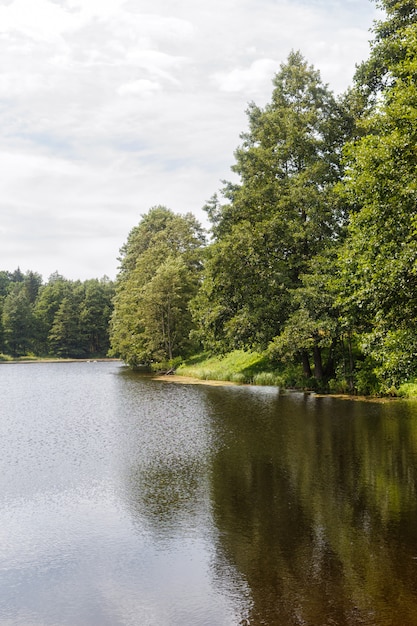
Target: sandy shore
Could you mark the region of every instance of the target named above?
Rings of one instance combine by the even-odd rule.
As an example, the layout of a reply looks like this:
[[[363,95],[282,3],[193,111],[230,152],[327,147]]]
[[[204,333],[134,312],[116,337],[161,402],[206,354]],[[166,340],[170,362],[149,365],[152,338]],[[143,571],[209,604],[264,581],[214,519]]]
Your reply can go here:
[[[170,375],[151,375],[153,380],[158,380],[166,382],[188,384],[200,385],[221,386],[233,386],[237,384],[229,381],[211,380],[199,379],[186,376],[182,376],[173,374],[174,375],[168,374]]]

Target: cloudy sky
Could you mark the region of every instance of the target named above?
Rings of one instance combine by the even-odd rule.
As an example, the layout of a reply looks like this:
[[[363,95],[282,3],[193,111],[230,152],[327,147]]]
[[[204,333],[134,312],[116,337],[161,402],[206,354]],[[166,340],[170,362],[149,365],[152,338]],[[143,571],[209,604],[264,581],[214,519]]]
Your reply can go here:
[[[118,252],[131,229],[150,207],[162,203],[180,214],[191,210],[202,222],[206,218],[200,208],[221,186],[221,179],[230,179],[234,151],[247,124],[245,111],[250,100],[262,106],[269,100],[272,90],[271,80],[292,49],[299,49],[337,94],[349,86],[356,64],[368,56],[370,29],[377,13],[371,0],[155,0],[0,0],[0,270],[31,270],[41,273],[45,281],[54,270],[73,280],[116,275]]]

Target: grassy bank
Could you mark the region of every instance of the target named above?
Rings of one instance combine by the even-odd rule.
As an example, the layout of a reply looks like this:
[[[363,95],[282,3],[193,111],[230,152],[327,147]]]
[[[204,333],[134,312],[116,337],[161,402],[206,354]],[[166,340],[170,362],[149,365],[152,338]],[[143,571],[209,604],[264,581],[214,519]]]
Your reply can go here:
[[[181,376],[187,376],[204,380],[227,381],[238,383],[242,383],[260,385],[271,385],[282,386],[285,382],[282,376],[271,369],[271,366],[264,354],[253,352],[246,352],[241,350],[232,352],[223,356],[211,356],[204,354],[195,356],[177,368],[175,373]]]
[[[0,353],[0,363],[26,362],[31,361],[36,361],[40,360],[39,358],[33,355],[28,355],[19,357],[15,357],[2,353]]]
[[[300,367],[295,366],[283,368],[279,370],[274,367],[265,354],[240,350],[221,356],[213,356],[206,354],[196,355],[174,369],[177,375],[204,380],[221,381],[228,381],[236,383],[260,385],[269,385],[287,388],[301,389],[327,393],[349,395],[345,381],[333,380],[321,389],[315,379],[306,380]],[[403,384],[386,395],[417,400],[417,380]]]

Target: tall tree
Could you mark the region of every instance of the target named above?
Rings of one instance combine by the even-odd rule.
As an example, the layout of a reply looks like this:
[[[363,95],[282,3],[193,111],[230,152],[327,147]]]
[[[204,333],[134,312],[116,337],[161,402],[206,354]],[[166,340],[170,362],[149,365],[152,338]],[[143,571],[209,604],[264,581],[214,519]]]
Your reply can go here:
[[[84,291],[83,285],[78,281],[69,283],[70,287],[68,292],[62,300],[54,316],[53,322],[48,335],[48,343],[53,354],[61,357],[80,358],[88,355],[83,339],[80,315]]]
[[[312,260],[337,236],[345,218],[333,189],[341,172],[340,158],[344,138],[350,131],[352,122],[344,106],[337,102],[314,68],[308,64],[299,52],[292,52],[275,77],[271,102],[263,109],[252,103],[248,109],[249,131],[242,135],[243,143],[235,152],[236,162],[232,169],[240,178],[239,184],[227,184],[222,192],[229,204],[221,205],[215,197],[206,209],[213,224],[213,233],[216,239],[209,252],[202,289],[195,304],[196,317],[206,323],[200,334],[208,347],[227,350],[237,347],[264,347],[283,330],[286,320],[297,305],[292,295],[294,289],[301,286],[301,275],[308,272]]]
[[[384,2],[389,11],[391,29],[384,30],[385,68],[391,79],[381,95],[378,103],[363,123],[367,134],[347,147],[348,166],[344,189],[347,199],[355,208],[349,228],[349,234],[341,259],[343,292],[341,298],[348,318],[361,335],[362,346],[369,358],[373,360],[373,372],[385,381],[385,386],[394,385],[409,377],[417,375],[417,309],[415,296],[417,287],[417,231],[416,176],[417,158],[415,148],[417,141],[417,40],[415,3],[399,2]],[[414,23],[404,25],[410,18]],[[397,54],[400,45],[402,54]]]
[[[172,360],[177,354],[187,354],[191,346],[190,333],[193,327],[189,307],[189,302],[196,290],[196,276],[191,272],[182,259],[169,256],[157,269],[152,279],[144,286],[141,297],[141,320],[144,329],[143,338],[143,344],[150,358],[161,360],[167,359]]]
[[[417,6],[415,0],[376,0],[377,6],[385,12],[384,18],[375,22],[373,30],[374,38],[371,44],[371,53],[368,59],[360,64],[355,75],[355,86],[367,97],[369,105],[374,106],[377,101],[378,94],[393,87],[398,77],[395,70],[409,55],[407,39],[404,35],[410,28],[415,28],[417,20]]]
[[[191,214],[177,215],[165,207],[159,206],[152,208],[129,234],[126,244],[122,247],[120,272],[117,281],[111,325],[111,339],[112,353],[119,355],[131,366],[156,360],[171,359],[183,353],[187,349],[191,324],[188,305],[198,286],[202,250],[205,240],[201,226]]]
[[[37,353],[41,355],[51,353],[52,347],[49,343],[48,338],[49,333],[54,322],[54,318],[57,313],[64,298],[69,296],[71,291],[71,285],[69,281],[59,274],[55,273],[50,276],[48,282],[40,288],[34,307],[34,313],[38,330],[37,337]]]
[[[105,356],[110,348],[109,337],[109,323],[112,310],[112,299],[114,295],[114,284],[107,278],[105,277],[99,280],[95,279],[88,280],[83,283],[84,295],[80,308],[80,319],[81,333],[87,354],[93,356]]]
[[[17,282],[10,290],[4,301],[2,317],[5,347],[7,352],[13,356],[20,356],[28,354],[31,350],[33,346],[34,322],[33,308],[23,282]]]

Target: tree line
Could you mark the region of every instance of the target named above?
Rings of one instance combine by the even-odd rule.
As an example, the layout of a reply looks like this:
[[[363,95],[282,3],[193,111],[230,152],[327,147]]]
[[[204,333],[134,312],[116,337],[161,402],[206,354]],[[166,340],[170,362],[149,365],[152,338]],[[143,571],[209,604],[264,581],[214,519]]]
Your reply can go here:
[[[211,225],[210,241],[207,245],[201,227],[191,215],[178,216],[165,207],[152,207],[130,234],[122,252],[110,331],[112,350],[131,365],[186,356],[202,350],[220,355],[237,349],[263,351],[273,368],[289,371],[300,383],[367,393],[387,392],[417,375],[417,203],[417,140],[417,9],[414,0],[380,0],[386,16],[374,26],[370,57],[357,68],[351,89],[337,98],[301,53],[293,50],[274,78],[271,100],[263,109],[252,102],[248,109],[248,130],[242,134],[232,168],[239,182],[226,182],[204,207]]]
[[[32,354],[39,356],[52,356],[68,358],[84,358],[106,356],[109,348],[109,321],[113,307],[114,284],[107,278],[86,280],[85,282],[68,280],[55,272],[45,284],[40,274],[30,271],[23,274],[19,268],[14,272],[0,271],[0,352],[15,357],[26,356]]]

